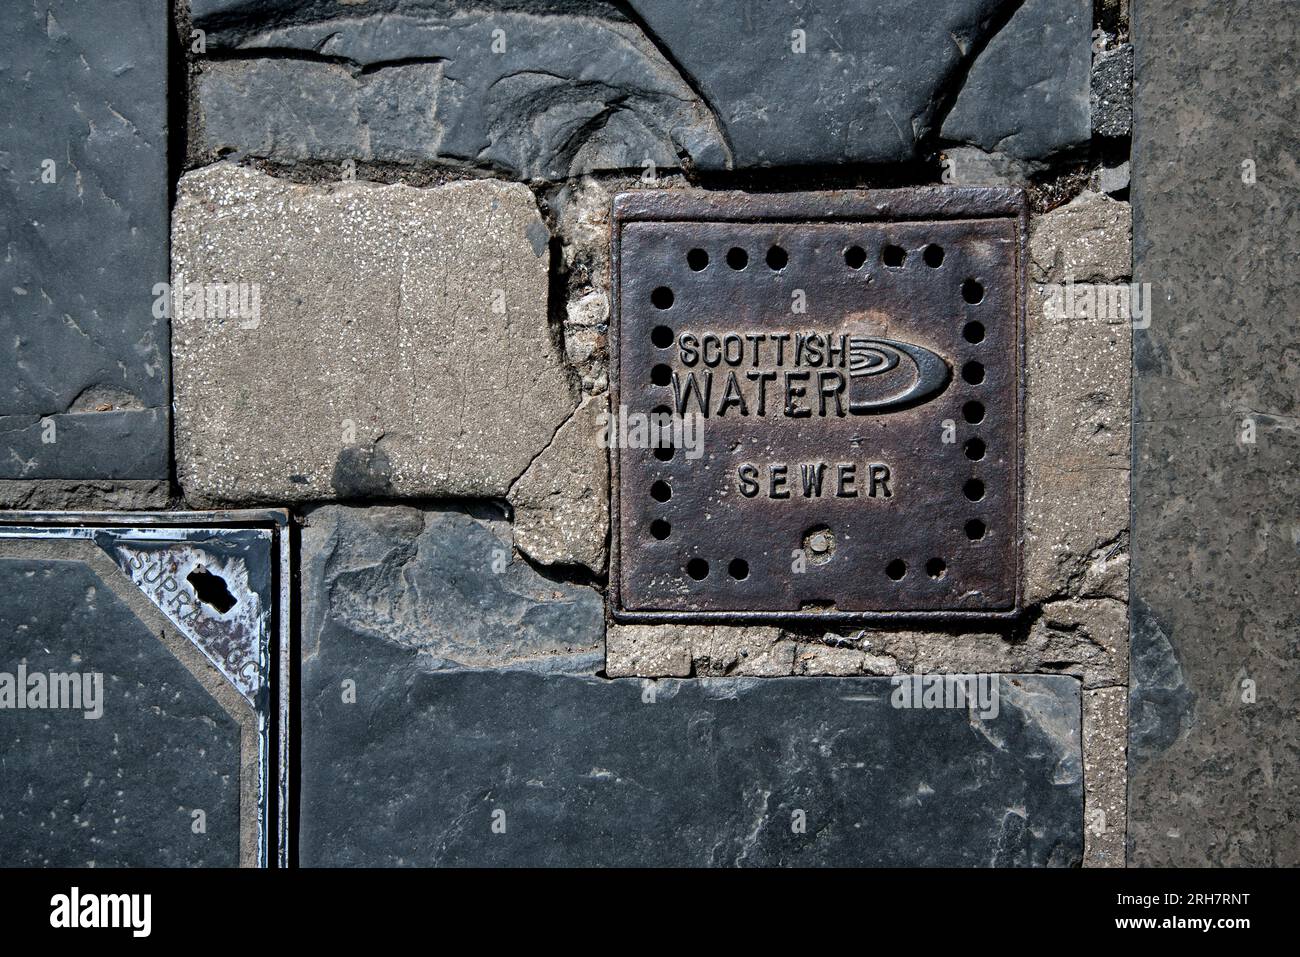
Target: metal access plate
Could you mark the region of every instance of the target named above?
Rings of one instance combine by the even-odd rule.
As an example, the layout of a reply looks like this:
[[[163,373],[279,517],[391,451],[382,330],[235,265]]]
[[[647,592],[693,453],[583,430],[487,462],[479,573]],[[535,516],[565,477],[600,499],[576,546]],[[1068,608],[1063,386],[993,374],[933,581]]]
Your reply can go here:
[[[615,509],[611,593],[614,615],[622,620],[766,619],[983,618],[1015,615],[1020,596],[1022,375],[1026,210],[1022,191],[1002,188],[928,189],[769,195],[648,191],[621,195],[614,200],[614,300],[611,447]]]
[[[287,513],[276,510],[180,513],[0,512],[0,732],[9,772],[0,776],[0,859],[27,866],[263,866],[287,863],[290,532]]]

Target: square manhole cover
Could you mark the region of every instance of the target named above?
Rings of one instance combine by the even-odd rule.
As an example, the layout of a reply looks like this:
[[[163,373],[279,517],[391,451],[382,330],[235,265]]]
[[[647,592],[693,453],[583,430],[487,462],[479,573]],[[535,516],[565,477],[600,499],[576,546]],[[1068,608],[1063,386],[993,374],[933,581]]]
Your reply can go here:
[[[996,187],[780,195],[635,193],[618,196],[614,205],[615,306],[612,411],[609,434],[614,481],[613,611],[619,619],[981,617],[1012,615],[1019,606],[1021,377],[1026,213],[1021,191]]]

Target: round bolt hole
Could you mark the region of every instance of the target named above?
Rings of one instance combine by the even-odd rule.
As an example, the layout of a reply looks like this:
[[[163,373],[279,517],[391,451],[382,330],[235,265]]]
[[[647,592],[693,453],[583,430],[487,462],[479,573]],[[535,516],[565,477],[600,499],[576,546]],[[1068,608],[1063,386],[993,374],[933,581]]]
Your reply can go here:
[[[748,264],[749,258],[747,252],[743,249],[739,247],[732,247],[728,252],[726,258],[727,263],[732,269],[737,271],[745,269]]]
[[[670,384],[672,377],[672,372],[670,367],[666,364],[660,363],[652,367],[651,374],[651,380],[653,384],[660,386],[666,386]]]
[[[656,519],[650,523],[650,532],[653,537],[658,540],[666,540],[670,535],[671,531],[671,527],[670,523],[662,519]]]
[[[686,569],[689,576],[697,581],[702,580],[708,576],[709,572],[709,565],[706,560],[698,558],[693,558],[687,564]]]
[[[898,581],[902,579],[906,575],[907,569],[906,563],[900,559],[894,559],[887,564],[885,570],[886,574],[891,580]]]
[[[946,573],[947,567],[945,562],[940,558],[935,557],[928,560],[925,567],[927,575],[933,579],[941,579]]]
[[[665,462],[672,460],[675,454],[675,447],[671,446],[664,446],[655,448],[653,455],[657,460]]]
[[[778,245],[773,245],[769,249],[766,255],[766,263],[772,270],[777,271],[784,269],[788,263],[788,254],[786,250]]]
[[[834,533],[827,525],[817,525],[807,530],[803,536],[802,545],[808,561],[814,565],[824,565],[832,559],[836,546],[836,541]]]
[[[651,486],[650,493],[652,498],[659,502],[667,502],[672,496],[671,488],[667,482],[658,479]]]
[[[654,306],[661,310],[666,310],[672,307],[675,299],[673,291],[669,287],[661,286],[654,289],[651,294],[651,301]]]
[[[941,266],[944,260],[945,254],[944,250],[941,245],[931,244],[926,246],[923,252],[923,260],[930,268],[937,268]]]
[[[965,525],[965,532],[969,540],[973,541],[977,541],[983,538],[987,531],[985,523],[981,520],[977,519],[971,519]]]
[[[982,363],[975,361],[969,361],[962,366],[962,377],[968,384],[977,385],[983,382],[985,378],[985,368]]]
[[[982,480],[978,479],[970,479],[963,485],[963,492],[968,499],[972,501],[978,501],[983,499],[985,494],[985,486]]]
[[[847,248],[844,252],[844,259],[849,268],[856,270],[861,268],[866,261],[867,255],[864,249],[859,246],[855,245]]]
[[[973,424],[981,422],[985,416],[985,410],[983,404],[977,401],[969,401],[963,405],[962,409],[963,417],[966,422]]]
[[[709,255],[704,249],[698,248],[692,248],[687,255],[687,261],[689,268],[696,272],[703,271],[708,265],[710,261]]]
[[[962,298],[969,304],[978,304],[984,299],[984,288],[981,283],[973,279],[968,279],[963,282],[961,289]]]
[[[659,325],[652,330],[651,337],[652,343],[659,348],[668,348],[673,344],[674,338],[673,331],[670,327],[663,325]]]
[[[974,343],[978,343],[983,341],[985,337],[985,328],[981,322],[968,322],[963,329],[963,337],[969,342]]]
[[[882,251],[882,261],[885,266],[892,268],[899,268],[904,265],[906,258],[906,252],[902,247],[892,244],[887,244]]]
[[[979,437],[968,439],[964,445],[964,449],[966,457],[971,460],[976,461],[982,460],[986,453],[986,443],[981,439]]]
[[[732,560],[728,566],[728,572],[732,578],[739,581],[744,580],[749,576],[749,568],[748,564],[745,560],[737,558]]]

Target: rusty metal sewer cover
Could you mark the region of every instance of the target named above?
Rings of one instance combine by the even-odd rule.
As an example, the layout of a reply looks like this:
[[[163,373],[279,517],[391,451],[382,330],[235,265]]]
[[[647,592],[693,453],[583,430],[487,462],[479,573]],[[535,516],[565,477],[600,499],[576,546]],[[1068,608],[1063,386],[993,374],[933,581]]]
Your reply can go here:
[[[936,188],[785,195],[632,193],[615,198],[613,239],[615,270],[611,444],[615,511],[611,592],[613,614],[621,620],[959,618],[1007,617],[1019,609],[1022,330],[1026,213],[1022,191],[1002,188]]]

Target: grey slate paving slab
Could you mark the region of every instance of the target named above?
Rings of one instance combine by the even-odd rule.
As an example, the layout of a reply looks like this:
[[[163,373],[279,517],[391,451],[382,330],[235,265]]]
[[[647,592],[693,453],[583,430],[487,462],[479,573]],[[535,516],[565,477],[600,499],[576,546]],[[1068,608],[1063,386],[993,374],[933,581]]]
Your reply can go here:
[[[1029,0],[1019,7],[1004,28],[991,38],[972,66],[942,127],[942,137],[1022,160],[1040,160],[1069,149],[1085,146],[1090,138],[1090,79],[1092,4],[1086,0]]]
[[[524,671],[427,671],[410,651],[337,633],[303,661],[303,766],[300,856],[303,865],[651,865],[664,866],[887,865],[1074,865],[1082,852],[1082,792],[1079,750],[1079,685],[1074,679],[1052,676],[1003,677],[1000,715],[986,722],[964,710],[892,709],[887,678],[664,679],[658,682]],[[357,703],[344,704],[338,688],[345,677],[356,682]]]
[[[279,1],[255,5],[236,0],[196,0],[192,13],[221,59],[206,63],[197,88],[206,151],[234,150],[285,161],[300,159],[452,162],[491,167],[525,179],[556,179],[594,170],[690,165],[705,170],[793,165],[908,161],[936,144],[935,133],[1019,158],[1041,159],[1087,141],[1091,4],[1080,0],[879,0],[811,6],[798,0],[770,0],[738,6],[731,0],[639,0],[577,4],[532,0],[469,12],[448,0],[376,0],[363,6]],[[301,93],[291,99],[273,96],[287,83]]]
[[[112,5],[55,1],[14,10],[0,38],[0,294],[0,479],[165,478],[168,471],[168,356],[166,319],[154,316],[154,284],[168,281],[168,194],[166,142],[166,35],[169,5],[163,0],[126,0]]]
[[[1300,583],[1297,579],[1300,423],[1294,304],[1300,297],[1295,134],[1300,114],[1294,79],[1300,28],[1293,3],[1266,0],[1226,10],[1212,0],[1145,0],[1134,5],[1134,279],[1152,284],[1150,326],[1134,332],[1132,663],[1128,863],[1143,866],[1294,866],[1300,863],[1300,765],[1295,738],[1300,692],[1294,669],[1300,653]]]

